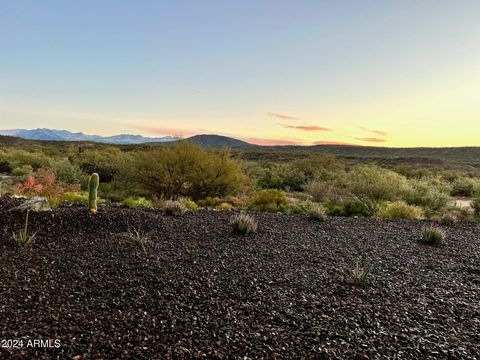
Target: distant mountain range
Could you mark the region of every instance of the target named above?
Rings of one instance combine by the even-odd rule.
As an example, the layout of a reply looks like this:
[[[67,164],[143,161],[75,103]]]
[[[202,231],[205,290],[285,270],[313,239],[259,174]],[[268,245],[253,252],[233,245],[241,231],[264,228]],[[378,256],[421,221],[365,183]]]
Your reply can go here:
[[[170,136],[154,138],[145,137],[138,135],[124,134],[106,137],[95,135],[89,135],[79,132],[75,133],[64,130],[55,130],[43,128],[28,130],[24,129],[0,130],[0,135],[11,136],[32,140],[59,141],[88,141],[115,144],[140,144],[154,142],[168,142],[178,140],[175,138]]]
[[[469,160],[476,163],[480,163],[480,147],[409,148],[395,148],[348,145],[316,145],[306,146],[296,145],[274,146],[262,146],[248,143],[234,138],[212,134],[197,135],[186,139],[180,139],[169,136],[157,138],[151,138],[138,135],[119,135],[108,137],[104,137],[96,135],[86,135],[82,133],[74,133],[64,130],[36,129],[34,130],[0,130],[0,146],[29,146],[30,141],[57,141],[61,146],[70,141],[87,141],[119,145],[133,145],[150,143],[173,144],[177,141],[188,141],[204,147],[219,148],[226,147],[254,152],[286,151],[308,151],[328,153],[339,156],[351,157],[406,158],[424,158],[457,159]]]

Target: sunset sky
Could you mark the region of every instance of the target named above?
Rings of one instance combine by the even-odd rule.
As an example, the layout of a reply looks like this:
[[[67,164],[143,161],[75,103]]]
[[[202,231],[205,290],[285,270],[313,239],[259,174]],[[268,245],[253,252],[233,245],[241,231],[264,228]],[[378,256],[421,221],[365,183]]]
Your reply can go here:
[[[0,129],[47,127],[103,135],[130,133],[152,136],[217,133],[261,144],[289,144],[342,143],[381,146],[449,146],[480,145],[480,0],[386,0],[378,1],[338,0],[246,0],[238,1],[212,0],[130,1],[0,0]]]

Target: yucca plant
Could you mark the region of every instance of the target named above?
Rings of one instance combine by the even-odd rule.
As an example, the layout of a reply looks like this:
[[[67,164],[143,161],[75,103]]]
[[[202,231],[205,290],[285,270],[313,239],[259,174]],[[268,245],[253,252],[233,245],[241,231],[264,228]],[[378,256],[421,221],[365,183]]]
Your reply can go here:
[[[365,287],[371,269],[371,265],[363,265],[358,259],[352,268],[346,272],[345,277],[345,282],[352,285],[359,287]]]
[[[129,242],[137,245],[143,248],[149,240],[150,238],[151,233],[150,232],[146,233],[134,227],[132,227],[127,232],[120,234],[123,238],[124,238]]]
[[[164,206],[165,214],[172,216],[180,216],[185,214],[188,210],[186,207],[183,203],[179,201],[174,201],[168,200],[164,202]]]
[[[242,212],[242,213],[232,216],[230,220],[230,224],[232,228],[232,233],[238,235],[247,235],[253,233],[257,230],[257,223],[254,218],[247,214]]]
[[[30,210],[27,210],[26,215],[24,228],[21,230],[12,234],[13,239],[17,245],[23,247],[32,245],[34,243],[36,235],[36,232],[32,234],[29,233],[28,228],[29,218],[29,214]]]
[[[446,235],[445,231],[440,228],[433,225],[429,225],[431,226],[427,226],[422,229],[422,234],[421,241],[422,243],[434,246],[440,246],[444,245]]]

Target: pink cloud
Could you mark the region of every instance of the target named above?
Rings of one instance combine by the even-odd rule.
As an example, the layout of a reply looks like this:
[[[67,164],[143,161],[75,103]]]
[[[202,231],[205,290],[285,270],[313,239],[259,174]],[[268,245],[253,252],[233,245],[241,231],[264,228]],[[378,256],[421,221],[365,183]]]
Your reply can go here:
[[[364,141],[365,142],[380,143],[388,141],[386,139],[376,138],[356,138],[356,140]]]
[[[275,112],[268,112],[267,114],[270,116],[276,117],[283,120],[298,120],[300,119],[293,116],[283,114]]]
[[[332,129],[318,126],[312,125],[298,126],[286,125],[282,125],[283,127],[288,128],[301,130],[306,131],[332,131]]]
[[[373,133],[377,135],[383,136],[387,136],[387,133],[385,131],[370,129],[365,127],[359,126],[359,128],[367,132],[369,132]]]

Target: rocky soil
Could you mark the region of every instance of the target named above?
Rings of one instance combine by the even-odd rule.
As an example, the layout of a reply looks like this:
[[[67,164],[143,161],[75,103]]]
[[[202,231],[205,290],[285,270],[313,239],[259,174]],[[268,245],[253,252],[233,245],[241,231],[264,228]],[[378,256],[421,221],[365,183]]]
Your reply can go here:
[[[258,233],[248,237],[230,235],[230,212],[196,211],[177,218],[164,216],[159,210],[134,210],[117,207],[100,208],[98,214],[92,216],[83,206],[64,206],[51,212],[30,214],[30,228],[38,234],[33,247],[19,248],[11,238],[11,232],[22,228],[24,215],[6,211],[18,201],[3,197],[0,204],[0,359],[112,359],[127,358],[144,359],[193,358],[286,359],[335,358],[350,359],[474,359],[480,356],[480,224],[461,223],[447,229],[447,244],[441,249],[418,244],[423,222],[344,218],[330,218],[325,222],[314,222],[305,217],[263,213],[251,213],[259,222]],[[344,281],[344,275],[358,259],[373,266],[365,288],[357,288]],[[143,248],[118,235],[133,227],[149,233],[150,239]],[[32,345],[34,339],[51,340],[49,349]],[[22,346],[12,347],[8,340],[24,341]]]

